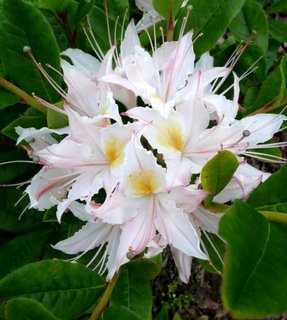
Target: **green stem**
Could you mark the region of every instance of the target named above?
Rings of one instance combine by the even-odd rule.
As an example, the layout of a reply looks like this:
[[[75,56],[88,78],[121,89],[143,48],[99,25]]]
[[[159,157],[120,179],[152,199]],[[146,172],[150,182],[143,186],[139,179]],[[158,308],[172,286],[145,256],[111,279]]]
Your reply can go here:
[[[31,96],[16,86],[10,82],[6,80],[2,77],[0,75],[0,86],[13,93],[22,99],[25,103],[34,107],[38,110],[44,113],[46,113],[46,107],[36,100]]]
[[[94,320],[98,319],[98,318],[106,307],[115,285],[119,277],[120,273],[120,272],[121,271],[117,272],[108,284],[104,293],[101,299],[96,307],[93,312],[89,320]]]

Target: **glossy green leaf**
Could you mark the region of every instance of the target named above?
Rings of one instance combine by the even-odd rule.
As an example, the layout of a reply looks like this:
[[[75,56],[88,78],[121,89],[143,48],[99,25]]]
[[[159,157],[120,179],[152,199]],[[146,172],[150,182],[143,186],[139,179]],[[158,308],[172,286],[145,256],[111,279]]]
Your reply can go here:
[[[199,35],[200,33],[204,33],[195,43],[195,51],[198,56],[209,50],[214,46],[217,41],[225,31],[228,27],[233,19],[236,15],[241,9],[245,2],[245,0],[220,0],[216,1],[202,0],[191,0],[190,2],[193,8],[190,13],[190,15],[187,24],[187,29],[194,29],[195,36]]]
[[[1,263],[0,268],[0,278],[2,278],[9,273],[28,263],[34,262],[39,259],[44,247],[47,243],[48,238],[50,234],[50,230],[48,229],[44,230],[42,229],[37,231],[23,235],[18,236],[11,240],[0,246],[0,259]]]
[[[119,307],[123,306],[132,313],[138,315],[142,319],[150,319],[152,308],[152,294],[151,290],[150,281],[153,278],[158,274],[160,270],[160,265],[150,260],[144,259],[138,259],[131,262],[123,267],[122,267],[120,276],[112,294],[110,302],[111,306],[115,307]]]
[[[271,223],[263,216],[250,206],[238,201],[230,208],[221,220],[219,228],[219,233],[228,243],[223,276],[223,282],[222,295],[225,308],[236,318],[255,318],[279,315],[287,310],[287,276],[286,272],[287,264],[287,243],[286,239],[287,229],[287,224]]]
[[[28,264],[15,271],[4,278],[0,282],[0,303],[2,303],[16,297],[24,297],[34,299],[41,303],[54,314],[61,319],[66,320],[74,319],[78,317],[94,305],[102,294],[105,288],[105,281],[95,272],[79,264],[75,264],[67,262],[55,260],[44,260],[39,262]]]
[[[20,148],[18,149],[12,149],[4,151],[4,150],[0,152],[0,164],[1,162],[0,171],[0,184],[15,183],[25,181],[26,178],[31,176],[37,166],[32,163],[21,163],[21,160],[30,161],[30,160],[27,156],[27,152]],[[15,163],[12,161],[20,161]],[[8,164],[1,164],[6,162]],[[11,161],[13,163],[8,163]]]
[[[265,206],[276,205],[287,202],[286,182],[287,178],[287,165],[284,165],[280,170],[269,177],[265,182],[260,185],[252,192],[246,202],[260,210],[263,206],[264,210],[267,210]]]
[[[0,90],[0,110],[12,105],[13,105],[20,99],[16,96],[15,95],[3,90]]]
[[[28,205],[28,200],[27,196],[19,202],[23,195],[21,191],[17,189],[13,188],[2,188],[0,191],[1,206],[0,207],[0,229],[6,231],[20,233],[29,231],[34,230],[39,227],[43,225],[41,217],[42,213],[39,213],[34,210],[27,211]],[[17,207],[15,204],[18,202]]]
[[[207,260],[200,260],[200,263],[204,266],[207,271],[221,274],[224,264],[223,259],[225,252],[225,243],[216,235],[212,233],[209,233],[206,232],[202,233],[201,238],[208,253],[209,257],[210,260],[206,261]]]
[[[44,115],[40,116],[33,116],[23,115],[18,118],[1,130],[2,134],[15,141],[17,140],[19,136],[18,135],[15,130],[16,127],[19,126],[26,128],[34,127],[35,128],[41,128],[46,126],[46,120]]]
[[[287,4],[286,0],[275,0],[273,1],[271,6],[267,8],[267,12],[270,14],[277,13],[286,13],[287,11]]]
[[[70,43],[69,42],[67,34],[57,15],[54,12],[47,10],[42,9],[41,12],[46,19],[50,25],[56,38],[59,49],[62,51],[66,50],[66,49],[71,47]]]
[[[255,111],[259,109],[262,112],[268,112],[275,109],[280,106],[282,101],[287,95],[287,54],[282,59],[280,65],[273,71],[268,75],[266,79],[262,84],[259,92],[254,104],[250,107],[249,111]]]
[[[32,299],[24,298],[15,298],[8,301],[5,305],[5,320],[61,320],[56,317],[47,309],[43,305],[36,301]]]
[[[67,8],[70,4],[73,1],[71,0],[60,0],[62,1],[54,0],[39,0],[39,1],[38,5],[40,9],[41,8],[51,10],[57,12],[61,12]]]
[[[67,116],[64,115],[51,109],[48,109],[47,112],[47,121],[48,127],[53,129],[62,128],[68,125],[68,120]]]
[[[119,307],[110,306],[104,313],[102,319],[105,320],[116,320],[114,319],[121,320],[142,320],[145,318],[143,318],[129,310],[129,309],[123,306],[117,306]]]
[[[246,0],[246,1],[240,12],[239,12],[230,25],[230,29],[232,33],[236,40],[246,42],[250,37],[253,31],[256,31],[256,35],[253,37],[252,42],[257,45],[266,53],[268,46],[268,26],[264,10],[255,0]]]
[[[58,101],[58,95],[48,82],[42,77],[37,67],[23,50],[26,45],[30,47],[37,61],[42,63],[43,67],[47,62],[57,69],[60,69],[59,50],[54,35],[50,26],[41,13],[33,6],[21,0],[3,0],[0,4],[0,58],[5,70],[6,74],[12,79],[24,90],[29,94],[34,92],[42,98],[51,101]],[[61,77],[55,73],[52,74],[56,82],[60,82]]]
[[[202,170],[201,175],[201,183],[204,190],[211,193],[205,200],[207,205],[211,205],[212,200],[215,195],[222,191],[231,179],[238,166],[238,161],[236,157],[232,153],[228,151],[221,151],[214,157],[206,163]]]
[[[269,20],[269,31],[271,36],[276,40],[281,43],[283,43],[287,42],[287,22],[280,20]]]

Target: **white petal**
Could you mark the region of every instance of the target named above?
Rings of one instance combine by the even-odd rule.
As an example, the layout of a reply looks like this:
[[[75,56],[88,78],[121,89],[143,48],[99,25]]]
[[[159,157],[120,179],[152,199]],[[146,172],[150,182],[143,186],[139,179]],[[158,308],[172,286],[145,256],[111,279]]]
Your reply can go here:
[[[187,255],[196,257],[202,259],[207,259],[206,255],[202,251],[200,248],[200,237],[194,228],[189,220],[188,215],[183,212],[182,209],[177,208],[174,201],[170,201],[168,193],[167,195],[161,195],[156,203],[156,216],[155,223],[157,229],[170,245],[178,249]]]
[[[192,257],[185,254],[179,250],[173,247],[170,249],[172,250],[173,258],[177,267],[181,281],[185,283],[188,283],[190,278],[191,273],[191,269]]]
[[[87,76],[92,76],[92,75],[97,73],[100,67],[100,61],[91,55],[86,53],[79,49],[75,49],[69,48],[67,49],[61,53],[62,56],[66,56],[70,58],[74,66],[80,71]]]

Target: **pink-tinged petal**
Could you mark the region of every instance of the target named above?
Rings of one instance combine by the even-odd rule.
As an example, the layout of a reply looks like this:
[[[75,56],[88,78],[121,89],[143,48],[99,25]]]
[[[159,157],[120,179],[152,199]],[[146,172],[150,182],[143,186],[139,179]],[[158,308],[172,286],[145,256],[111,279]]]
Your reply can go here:
[[[166,102],[171,99],[174,98],[177,91],[185,86],[187,80],[189,75],[191,75],[194,70],[194,65],[195,55],[193,50],[192,37],[192,31],[190,31],[181,38],[176,42],[166,42],[159,48],[155,51],[153,56],[155,65],[159,72],[161,70],[160,80],[161,84],[158,91],[160,97]]]
[[[152,57],[145,50],[140,47],[136,47],[136,53],[123,59],[123,68],[125,72],[127,78],[131,84],[135,87],[137,91],[143,98],[147,98],[151,94],[155,94],[154,83],[154,78],[155,72],[154,63]]]
[[[169,193],[168,197],[174,201],[177,207],[178,208],[182,209],[185,213],[189,213],[192,212],[198,208],[202,201],[208,194],[208,193],[202,190],[198,189],[197,189],[195,185],[191,185],[187,187],[185,187],[181,186],[173,188],[171,192]]]
[[[53,246],[55,249],[60,250],[68,254],[74,254],[91,250],[98,246],[104,242],[113,226],[98,221],[96,222],[88,222],[78,231],[71,237],[65,240],[59,242]]]
[[[100,61],[91,55],[86,53],[79,49],[75,49],[69,48],[67,49],[61,53],[62,56],[66,56],[71,59],[72,62],[75,67],[80,71],[87,76],[91,76],[99,71],[100,65]]]
[[[191,269],[192,257],[185,254],[179,250],[174,247],[172,247],[171,250],[172,250],[173,258],[177,267],[181,281],[185,283],[188,283],[190,278],[191,273]]]
[[[122,232],[119,245],[117,259],[117,266],[121,265],[127,261],[127,254],[134,256],[140,254],[146,247],[154,237],[156,232],[154,224],[155,209],[154,206],[154,197],[148,197],[145,202],[141,208],[141,212],[136,216],[132,219],[123,224],[122,228]]]
[[[91,212],[97,217],[108,223],[115,224],[122,224],[130,220],[140,213],[145,207],[146,199],[145,197],[141,198],[131,198],[127,197],[119,191],[119,188],[116,188],[114,192],[106,199],[102,206],[98,207],[98,206],[94,207],[92,203],[87,205],[87,209]]]
[[[96,80],[101,80],[101,78],[107,74],[111,73],[113,69],[113,60],[115,48],[115,46],[114,45],[111,49],[110,48],[104,57],[104,58],[102,62],[98,73],[94,78]]]
[[[133,20],[131,20],[126,29],[123,41],[121,42],[120,49],[120,58],[123,59],[126,57],[135,53],[135,47],[137,46],[141,46],[140,42],[136,29],[135,25]]]
[[[66,195],[68,187],[64,187],[66,183],[68,183],[72,180],[77,176],[70,172],[66,170],[62,169],[47,169],[43,168],[34,176],[30,184],[25,191],[26,191],[29,196],[30,202],[30,208],[36,208],[41,211],[45,210],[50,208],[61,201]]]
[[[97,102],[99,93],[98,92],[96,84],[86,75],[80,71],[74,66],[63,60],[61,64],[64,74],[64,80],[68,87],[68,91],[66,95],[67,104],[73,109],[77,111],[83,115],[92,117],[97,115]],[[79,87],[79,83],[81,84]]]
[[[69,210],[73,213],[74,216],[83,221],[93,222],[95,221],[95,217],[90,213],[86,211],[85,206],[85,205],[75,201],[69,206]]]
[[[93,151],[89,145],[85,144],[81,144],[69,139],[63,139],[59,144],[55,144],[50,146],[35,153],[40,159],[50,167],[59,168],[77,168],[87,166],[101,166],[107,165],[107,161],[103,158],[98,159],[94,156]]]
[[[209,232],[216,234],[218,234],[218,228],[219,222],[221,218],[224,215],[221,213],[214,213],[202,207],[198,207],[197,209],[192,212],[191,211],[190,218],[196,226]]]
[[[240,165],[236,171],[232,179],[224,189],[218,194],[214,197],[214,201],[220,203],[224,203],[236,199],[246,199],[251,191],[255,189],[259,184],[267,179],[271,174],[269,173],[263,172],[255,168],[250,165],[245,163]]]
[[[176,207],[176,203],[169,198],[169,194],[162,194],[164,195],[159,195],[155,205],[156,216],[155,223],[156,227],[159,232],[166,240],[171,246],[176,248],[181,251],[187,255],[196,257],[202,259],[207,259],[206,255],[202,251],[200,247],[200,236],[194,228],[191,223],[187,214],[183,212],[183,210]]]
[[[164,191],[166,190],[165,181],[165,169],[160,166],[156,163],[156,159],[150,150],[148,151],[144,149],[134,140],[127,145],[126,150],[126,154],[127,154],[125,163],[122,169],[122,174],[120,180],[120,189],[126,196],[143,197],[147,196]]]
[[[287,120],[287,117],[281,114],[259,114],[244,118],[238,122],[243,126],[244,126],[244,130],[249,130],[250,135],[245,138],[241,143],[248,142],[250,146],[270,140],[273,136],[280,128],[283,122]]]
[[[191,177],[192,173],[191,172],[193,165],[189,158],[183,157],[179,158],[165,161],[167,166],[166,180],[167,182],[167,189],[170,190],[174,187],[179,186],[187,186],[190,182]]]
[[[89,222],[85,225],[77,232],[71,237],[65,240],[59,242],[53,246],[55,249],[60,250],[66,253],[71,254],[75,254],[81,252],[83,253],[74,259],[75,260],[82,256],[89,251],[99,246],[99,248],[92,259],[90,263],[102,252],[103,256],[100,266],[97,267],[99,273],[103,273],[108,268],[108,273],[106,278],[108,282],[113,276],[117,270],[116,263],[116,255],[118,247],[121,231],[119,226],[115,226],[111,225],[98,221],[94,222]],[[105,243],[107,245],[104,247]]]
[[[228,125],[234,122],[237,114],[239,105],[238,106],[239,92],[239,79],[234,72],[234,81],[233,85],[234,91],[233,100],[227,99],[224,95],[214,94],[207,95],[202,98],[208,110],[211,115],[211,118],[221,122]]]
[[[36,151],[44,148],[53,144],[57,142],[52,136],[53,133],[56,134],[60,135],[69,133],[70,131],[68,127],[61,129],[54,130],[54,129],[45,128],[45,127],[40,129],[30,128],[23,128],[19,126],[15,128],[15,130],[19,136],[17,140],[17,144],[21,143],[24,140],[28,142],[32,148],[32,149]]]
[[[195,66],[194,72],[201,71],[205,71],[213,68],[213,64],[214,60],[212,56],[208,53],[210,52],[207,52],[203,54],[202,55],[198,61]]]
[[[158,22],[164,19],[160,14],[156,12],[154,8],[151,0],[136,0],[136,5],[144,14],[142,18],[138,23],[136,27],[137,32],[144,30]]]
[[[81,116],[76,112],[69,108],[67,108],[66,111],[68,116],[69,122],[69,126],[71,131],[70,136],[71,139],[79,143],[83,143],[87,144],[92,147],[95,153],[100,152],[99,142],[102,128],[94,124],[95,120],[91,118]]]
[[[144,254],[144,258],[151,258],[157,255],[162,252],[164,248],[166,248],[168,244],[164,238],[159,234],[156,234],[156,235],[153,240],[149,242],[147,246],[148,248],[147,252]]]
[[[93,195],[98,193],[103,186],[103,180],[99,173],[98,174],[92,171],[91,172],[87,171],[76,178],[71,187],[68,193],[67,198],[61,201],[58,205],[56,214],[58,221],[60,221],[63,213],[73,202],[77,200],[90,201]]]
[[[136,98],[136,96],[133,91],[125,88],[125,87],[118,85],[114,84],[110,84],[110,88],[113,94],[115,100],[119,101],[120,102],[128,109],[135,107],[137,103]]]

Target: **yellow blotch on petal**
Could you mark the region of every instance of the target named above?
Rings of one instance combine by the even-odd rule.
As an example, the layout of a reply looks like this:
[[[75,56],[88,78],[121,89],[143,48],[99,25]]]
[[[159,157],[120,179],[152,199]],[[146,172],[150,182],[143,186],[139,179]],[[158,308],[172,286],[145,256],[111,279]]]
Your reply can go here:
[[[163,146],[170,149],[181,152],[183,150],[184,146],[184,142],[182,126],[178,123],[174,121],[170,121],[167,123],[162,127],[158,137],[159,143]]]
[[[133,190],[136,195],[143,196],[153,193],[159,188],[159,184],[158,180],[154,174],[155,173],[151,170],[147,170],[145,171],[134,172],[128,176],[128,184],[129,188]]]
[[[124,160],[124,146],[122,142],[116,137],[110,137],[108,141],[106,142],[104,150],[105,154],[111,165],[113,167],[120,165]]]

